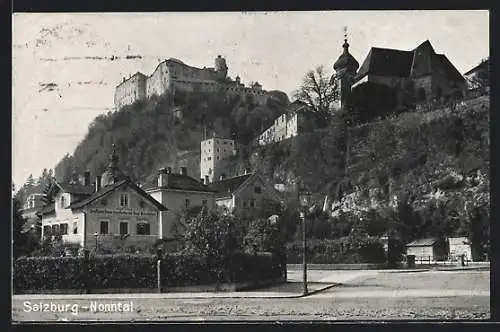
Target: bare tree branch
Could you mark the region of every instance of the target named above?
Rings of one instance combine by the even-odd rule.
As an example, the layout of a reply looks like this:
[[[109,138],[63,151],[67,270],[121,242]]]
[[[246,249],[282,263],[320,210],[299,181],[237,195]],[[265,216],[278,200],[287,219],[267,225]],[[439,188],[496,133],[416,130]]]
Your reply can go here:
[[[326,112],[331,110],[333,102],[338,99],[338,97],[335,80],[330,81],[330,79],[325,72],[325,67],[321,65],[307,72],[304,77],[301,85],[298,90],[294,93],[294,97],[299,100],[304,102],[309,106],[316,111]]]

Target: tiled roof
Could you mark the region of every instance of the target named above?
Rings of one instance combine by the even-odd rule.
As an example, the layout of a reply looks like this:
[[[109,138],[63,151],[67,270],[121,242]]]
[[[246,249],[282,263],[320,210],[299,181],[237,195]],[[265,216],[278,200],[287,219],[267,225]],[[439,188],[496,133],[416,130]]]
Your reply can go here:
[[[214,191],[207,186],[201,183],[190,176],[172,173],[163,175],[168,176],[168,186],[158,187],[157,183],[149,182],[144,185],[144,190],[165,189],[186,190],[191,191],[212,192]]]
[[[380,48],[372,47],[370,51],[359,70],[356,76],[355,81],[359,80],[368,74],[380,75],[384,76],[405,77],[409,77],[413,56],[413,51],[404,51],[393,49]]]
[[[429,41],[427,40],[411,51],[407,51],[392,49],[372,47],[353,81],[358,81],[368,74],[397,77],[416,77],[429,74],[435,71],[437,67],[443,68],[447,77],[452,80],[456,80],[463,81],[464,79],[452,63],[448,60],[446,56],[442,54],[436,54]]]
[[[249,177],[254,174],[247,174],[243,175],[225,179],[221,181],[214,182],[209,185],[210,188],[218,192],[217,197],[222,197],[229,196],[241,186]]]
[[[423,238],[425,239],[421,239],[415,240],[411,242],[406,245],[407,247],[426,246],[431,246],[435,244],[438,240],[437,238]]]
[[[123,185],[127,185],[136,191],[145,198],[147,199],[161,211],[167,210],[167,208],[163,205],[158,202],[142,189],[128,179],[124,179],[114,184],[103,187],[99,191],[94,193],[90,196],[78,202],[70,204],[70,209],[75,209],[83,207],[98,199],[115,190]]]

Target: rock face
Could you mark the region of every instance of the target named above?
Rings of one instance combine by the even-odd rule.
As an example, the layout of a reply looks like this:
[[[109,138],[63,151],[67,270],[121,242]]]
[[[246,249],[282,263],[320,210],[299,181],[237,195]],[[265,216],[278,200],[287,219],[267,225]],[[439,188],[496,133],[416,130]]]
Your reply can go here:
[[[449,109],[440,109],[429,112],[408,112],[397,117],[350,128],[347,135],[339,135],[339,128],[330,127],[324,130],[318,130],[308,136],[299,137],[270,146],[254,150],[249,159],[252,168],[260,170],[271,183],[284,183],[292,187],[298,176],[315,193],[322,197],[319,203],[323,206],[326,195],[328,202],[327,207],[334,214],[341,210],[356,213],[373,209],[395,208],[402,197],[409,197],[417,210],[433,200],[453,201],[456,206],[468,207],[487,204],[489,196],[489,97],[481,97],[466,101],[453,112]]]
[[[385,120],[352,128],[349,133],[349,141],[346,162],[346,177],[352,182],[354,190],[333,203],[335,207],[349,210],[354,207],[362,210],[393,205],[396,197],[405,193],[413,196],[416,209],[430,199],[441,200],[460,199],[465,207],[471,205],[486,204],[489,198],[489,99],[483,97],[468,101],[453,113],[449,109],[437,110],[430,113],[407,113],[393,120]]]

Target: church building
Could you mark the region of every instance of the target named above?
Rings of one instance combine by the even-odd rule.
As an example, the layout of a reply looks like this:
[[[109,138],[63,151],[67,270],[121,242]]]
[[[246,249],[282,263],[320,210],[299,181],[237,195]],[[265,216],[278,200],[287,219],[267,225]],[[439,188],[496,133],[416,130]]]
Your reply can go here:
[[[394,49],[372,47],[361,66],[349,52],[349,44],[345,33],[343,52],[334,64],[335,73],[332,79],[337,84],[339,95],[338,108],[343,108],[348,101],[354,104],[363,104],[359,108],[371,108],[384,107],[391,110],[402,104],[406,94],[410,94],[412,99],[418,102],[437,100],[446,102],[452,98],[459,98],[464,96],[466,88],[466,83],[465,79],[445,55],[436,53],[430,42],[426,40],[414,49],[409,51]],[[380,101],[382,106],[377,106]],[[365,98],[365,104],[361,103]]]

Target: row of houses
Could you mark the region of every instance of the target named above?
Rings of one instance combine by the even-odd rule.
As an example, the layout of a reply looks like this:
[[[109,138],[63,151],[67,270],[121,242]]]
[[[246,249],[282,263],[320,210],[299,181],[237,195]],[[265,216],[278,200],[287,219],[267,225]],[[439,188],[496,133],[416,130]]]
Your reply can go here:
[[[114,147],[106,171],[91,183],[90,173],[86,172],[80,179],[75,178],[67,184],[55,180],[47,195],[53,198],[53,202],[42,207],[37,214],[41,221],[41,237],[60,236],[63,243],[72,244],[91,250],[102,245],[122,247],[144,245],[151,245],[158,240],[176,239],[181,235],[186,226],[179,217],[181,212],[193,207],[205,207],[209,210],[218,209],[225,213],[231,213],[238,209],[243,211],[260,209],[268,201],[280,204],[280,198],[274,188],[267,183],[260,174],[251,172],[235,177],[220,179],[208,185],[196,180],[188,175],[185,167],[176,172],[170,167],[163,168],[158,171],[156,183],[147,183],[140,186],[132,181],[118,169],[118,158]]]

